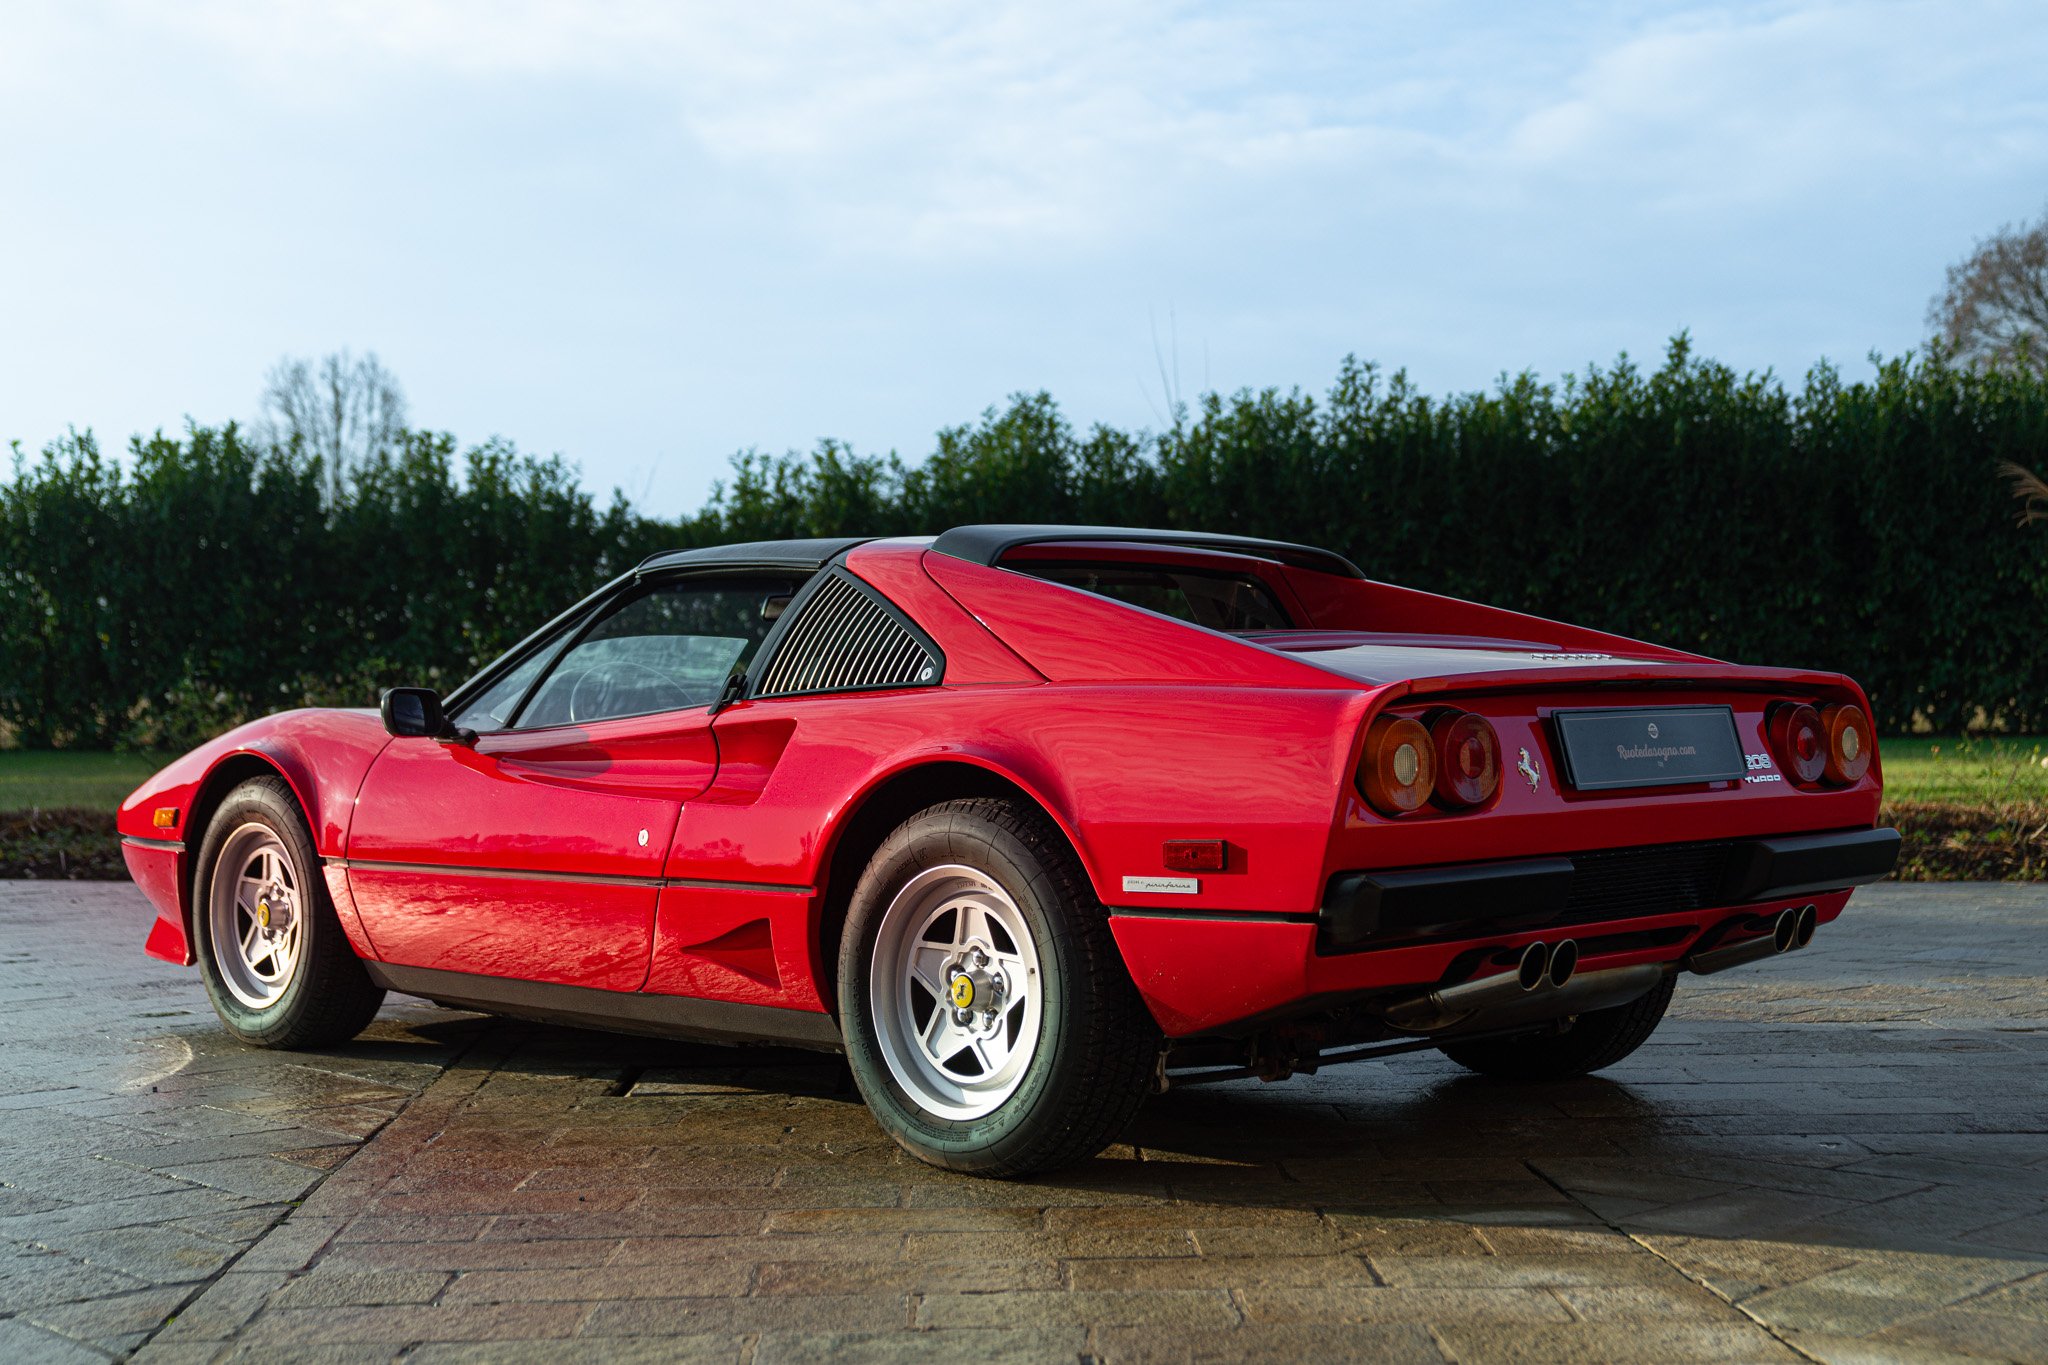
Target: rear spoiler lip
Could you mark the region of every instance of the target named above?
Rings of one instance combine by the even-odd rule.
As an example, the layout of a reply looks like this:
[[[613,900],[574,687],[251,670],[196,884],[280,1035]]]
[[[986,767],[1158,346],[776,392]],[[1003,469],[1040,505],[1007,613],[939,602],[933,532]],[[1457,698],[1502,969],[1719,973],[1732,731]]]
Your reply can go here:
[[[998,567],[1006,552],[1022,546],[1054,542],[1119,542],[1163,547],[1226,552],[1268,559],[1291,567],[1313,570],[1342,578],[1363,580],[1366,576],[1344,556],[1318,547],[1254,537],[1198,531],[1169,531],[1160,529],[1056,524],[978,524],[955,527],[938,536],[930,547],[935,552],[988,567]]]
[[[1844,674],[1712,662],[1615,660],[1611,665],[1501,670],[1384,680],[1363,679],[1331,669],[1332,676],[1348,678],[1376,694],[1379,707],[1442,695],[1490,695],[1544,691],[1607,690],[1624,687],[1647,690],[1712,689],[1753,693],[1850,694],[1868,711],[1861,690]],[[1313,662],[1313,655],[1297,655],[1306,662]]]

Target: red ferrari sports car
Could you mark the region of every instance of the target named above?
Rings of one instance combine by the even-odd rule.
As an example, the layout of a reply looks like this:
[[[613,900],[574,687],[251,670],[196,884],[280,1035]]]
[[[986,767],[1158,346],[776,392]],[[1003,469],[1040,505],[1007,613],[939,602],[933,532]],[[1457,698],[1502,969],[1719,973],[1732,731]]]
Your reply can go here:
[[[335,1044],[367,1024],[387,989],[493,1012],[682,1037],[841,1049],[881,1127],[924,1160],[990,1175],[1019,1175],[1086,1158],[1114,1139],[1149,1092],[1433,1047],[1485,1074],[1561,1078],[1613,1064],[1650,1036],[1682,972],[1710,973],[1802,946],[1895,861],[1898,834],[1876,827],[1881,777],[1862,693],[1842,675],[1732,665],[1579,627],[1371,581],[1336,553],[1238,536],[1090,527],[981,525],[929,537],[777,541],[657,555],[548,623],[450,695],[399,687],[373,710],[295,710],[246,725],[179,759],[131,795],[118,815],[128,865],[158,911],[148,952],[202,969],[212,1004],[238,1038],[282,1048]]]

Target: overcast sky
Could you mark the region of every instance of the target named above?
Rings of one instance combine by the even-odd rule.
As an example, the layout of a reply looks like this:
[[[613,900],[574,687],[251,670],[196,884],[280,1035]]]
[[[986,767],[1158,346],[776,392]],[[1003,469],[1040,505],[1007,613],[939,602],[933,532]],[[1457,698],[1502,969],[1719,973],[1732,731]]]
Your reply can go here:
[[[118,445],[132,432],[254,416],[265,371],[281,354],[374,349],[405,385],[416,424],[567,454],[601,495],[618,486],[664,515],[695,508],[736,448],[807,448],[823,436],[921,457],[935,432],[1021,390],[1050,389],[1077,423],[1158,426],[1166,388],[1327,387],[1346,352],[1407,370],[1430,391],[1486,387],[1505,369],[1554,375],[1627,352],[1650,361],[1681,327],[1707,355],[1796,377],[1822,356],[1862,375],[1867,353],[1916,347],[1944,267],[1988,231],[2048,207],[2048,12],[2037,4],[1422,4],[912,3],[600,4],[0,0],[0,436],[35,448],[75,423]]]

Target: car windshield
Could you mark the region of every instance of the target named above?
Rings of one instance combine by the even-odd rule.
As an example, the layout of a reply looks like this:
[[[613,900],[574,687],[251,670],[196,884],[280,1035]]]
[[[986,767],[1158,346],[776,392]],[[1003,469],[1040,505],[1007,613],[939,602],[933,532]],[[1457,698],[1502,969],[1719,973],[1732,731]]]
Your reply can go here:
[[[1293,624],[1271,590],[1253,575],[1166,565],[1025,561],[1004,566],[1218,631],[1235,632],[1290,629]]]

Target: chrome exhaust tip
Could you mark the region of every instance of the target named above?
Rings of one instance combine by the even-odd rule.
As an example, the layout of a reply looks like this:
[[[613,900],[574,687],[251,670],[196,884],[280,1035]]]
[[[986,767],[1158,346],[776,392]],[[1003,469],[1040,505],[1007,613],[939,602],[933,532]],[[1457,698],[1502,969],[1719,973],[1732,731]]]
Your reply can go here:
[[[1580,951],[1575,941],[1568,939],[1561,942],[1551,950],[1548,968],[1548,980],[1551,988],[1561,988],[1573,978],[1578,966]]]
[[[1776,952],[1781,953],[1791,951],[1800,945],[1798,939],[1798,927],[1799,913],[1788,908],[1776,917],[1773,928],[1772,937]]]
[[[1683,962],[1684,968],[1696,974],[1706,975],[1803,948],[1812,941],[1817,927],[1817,906],[1810,903],[1797,909],[1787,908],[1768,920],[1769,932],[1731,945],[1689,955]],[[1747,922],[1746,927],[1752,930],[1767,922],[1759,919]]]
[[[1541,941],[1529,944],[1520,953],[1513,970],[1425,991],[1378,1007],[1383,1017],[1394,1026],[1409,1031],[1426,1032],[1448,1026],[1473,1015],[1498,1008],[1511,1001],[1523,1004],[1551,981],[1553,952]],[[1576,963],[1575,947],[1569,961]]]

